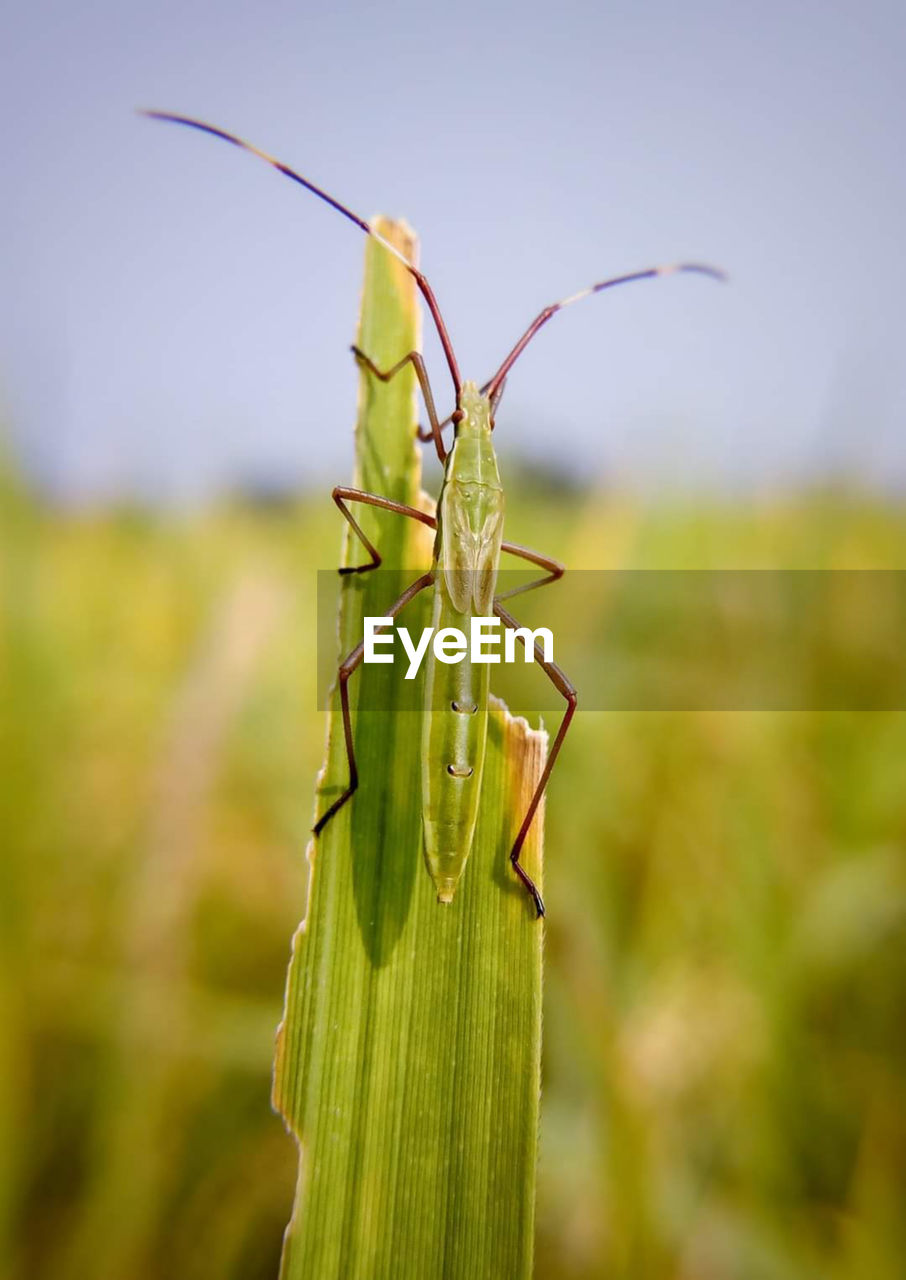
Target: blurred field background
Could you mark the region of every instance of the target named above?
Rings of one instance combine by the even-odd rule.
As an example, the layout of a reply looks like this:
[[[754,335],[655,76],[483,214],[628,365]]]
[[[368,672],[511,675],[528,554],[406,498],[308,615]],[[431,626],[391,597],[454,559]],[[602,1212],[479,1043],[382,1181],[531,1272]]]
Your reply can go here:
[[[126,505],[82,514],[46,506],[6,467],[0,497],[0,658],[2,674],[0,825],[4,853],[0,945],[0,1272],[11,1280],[274,1278],[295,1175],[296,1149],[268,1107],[270,1067],[290,938],[304,910],[306,839],[323,739],[311,643],[317,569],[334,563],[342,529],[326,490],[276,504],[224,500],[184,515]],[[548,797],[545,1052],[537,1259],[539,1280],[857,1280],[902,1277],[906,1230],[902,1204],[906,1162],[906,863],[906,716],[897,713],[581,713]],[[906,507],[840,489],[742,501],[648,502],[612,492],[561,492],[508,468],[508,534],[558,555],[572,568],[903,568]],[[555,630],[582,628],[582,617],[559,617],[549,596]]]

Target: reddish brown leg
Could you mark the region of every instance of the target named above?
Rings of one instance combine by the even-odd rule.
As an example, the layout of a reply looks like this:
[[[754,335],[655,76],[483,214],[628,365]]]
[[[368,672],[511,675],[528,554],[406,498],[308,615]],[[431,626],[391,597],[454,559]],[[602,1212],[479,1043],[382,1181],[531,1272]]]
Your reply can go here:
[[[354,748],[348,693],[348,682],[351,675],[363,660],[365,648],[362,640],[339,666],[338,673],[345,743],[350,779],[347,788],[317,821],[312,831],[316,835],[320,834],[326,824],[351,797],[358,787],[358,776]],[[386,616],[393,618],[421,591],[434,581],[434,571],[429,571],[410,585],[387,611]],[[386,630],[386,626],[375,628],[378,634]]]
[[[502,542],[501,550],[537,565],[547,571],[544,577],[533,580],[526,584],[511,589],[495,596],[495,600],[503,600],[535,589],[561,578],[565,572],[565,566],[554,559],[517,544]]]
[[[430,434],[424,438],[433,438],[440,462],[444,462],[447,452],[443,443],[440,424],[438,420],[432,392],[423,358],[418,352],[411,351],[389,369],[385,371],[379,370],[371,359],[356,346],[352,345],[351,349],[359,362],[383,382],[388,382],[410,362],[413,366],[421,388],[431,427]],[[419,428],[419,439],[423,437]]]
[[[577,705],[577,692],[560,668],[555,663],[545,661],[541,647],[537,642],[534,647],[535,659],[567,702],[567,707],[547,759],[544,769],[510,853],[510,861],[517,875],[532,899],[539,918],[545,914],[543,901],[536,886],[519,862],[519,856],[536,811],[547,784]],[[495,599],[494,612],[509,629],[516,630],[520,624]],[[524,637],[520,637],[521,642],[525,645]]]
[[[417,437],[420,441],[425,442],[435,440],[435,433],[433,428],[425,429],[419,425],[417,428]],[[443,432],[453,421],[453,416],[449,415],[443,422],[438,423],[438,431]]]
[[[410,517],[432,528],[436,528],[436,518],[432,515],[381,496],[345,486],[336,486],[332,492],[333,500],[371,556],[371,561],[365,565],[340,567],[338,571],[341,575],[366,572],[378,567],[381,563],[381,555],[364,533],[360,526],[346,505],[346,501],[353,501],[387,510]]]

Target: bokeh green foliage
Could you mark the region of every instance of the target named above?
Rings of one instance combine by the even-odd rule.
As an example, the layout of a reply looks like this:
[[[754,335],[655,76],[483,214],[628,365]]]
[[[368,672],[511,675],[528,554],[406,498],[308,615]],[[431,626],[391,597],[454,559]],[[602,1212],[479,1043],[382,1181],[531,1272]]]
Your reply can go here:
[[[0,896],[0,1271],[14,1280],[136,1280],[274,1277],[293,1190],[296,1151],[268,1106],[274,1028],[279,1018],[289,939],[305,902],[304,851],[324,733],[306,641],[315,600],[315,568],[335,564],[339,520],[326,492],[269,510],[233,502],[185,516],[127,510],[69,516],[44,506],[7,478],[0,507],[0,833],[3,881]],[[900,1277],[906,1249],[902,1188],[906,1179],[906,786],[906,716],[899,713],[582,713],[566,744],[547,804],[545,1044],[536,1275],[542,1279],[694,1280],[862,1280]],[[902,567],[906,511],[875,499],[829,493],[747,503],[644,504],[616,494],[559,495],[515,479],[500,437],[510,536],[548,550],[573,567]],[[554,629],[582,628],[583,618],[559,616],[555,586],[548,596]]]

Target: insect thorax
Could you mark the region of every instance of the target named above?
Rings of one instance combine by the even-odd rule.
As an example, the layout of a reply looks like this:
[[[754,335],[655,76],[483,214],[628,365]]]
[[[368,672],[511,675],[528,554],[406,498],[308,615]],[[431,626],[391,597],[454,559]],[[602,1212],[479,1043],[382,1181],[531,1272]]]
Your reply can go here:
[[[503,532],[504,498],[491,434],[490,403],[473,382],[463,384],[460,405],[463,415],[457,425],[454,445],[446,461],[445,477],[438,508],[437,560],[444,571],[444,581],[453,606],[464,613],[471,611],[486,615],[490,612]]]

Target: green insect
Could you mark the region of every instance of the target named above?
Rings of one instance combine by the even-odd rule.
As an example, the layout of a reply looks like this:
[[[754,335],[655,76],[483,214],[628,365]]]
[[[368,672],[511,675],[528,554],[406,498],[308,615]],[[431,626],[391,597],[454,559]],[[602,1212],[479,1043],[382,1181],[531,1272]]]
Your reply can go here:
[[[563,576],[564,566],[549,557],[503,539],[504,499],[492,438],[497,410],[508,373],[535,334],[563,307],[619,284],[688,271],[723,280],[724,273],[708,265],[685,263],[650,268],[607,279],[544,308],[527,328],[490,380],[481,386],[462,379],[448,333],[429,281],[362,218],[294,170],[235,135],[195,119],[164,112],[147,111],[150,118],[187,126],[224,140],[260,158],[331,206],[399,259],[414,278],[433,319],[453,382],[455,407],[448,418],[439,421],[424,361],[417,351],[406,353],[392,368],[379,371],[365,353],[353,347],[357,360],[376,377],[387,382],[411,363],[421,388],[431,428],[418,436],[433,443],[445,471],[435,516],[355,488],[337,486],[332,498],[369,554],[369,562],[339,572],[360,574],[379,567],[382,559],[346,504],[354,501],[407,516],[436,530],[432,568],[412,583],[385,612],[392,620],[422,591],[433,589],[433,626],[469,632],[471,618],[495,616],[526,645],[526,634],[502,603],[507,597],[540,587]],[[490,667],[485,663],[439,664],[430,648],[426,660],[426,683],[422,735],[423,820],[426,861],[441,903],[451,903],[468,858],[476,826],[486,744]],[[577,693],[565,674],[534,642],[534,658],[566,701],[564,714],[509,855],[512,868],[530,896],[538,917],[544,916],[544,905],[537,887],[520,862],[521,851],[577,706]],[[338,676],[349,777],[348,786],[315,823],[316,836],[356,791],[358,783],[347,682],[365,657],[363,641],[339,665]],[[501,551],[541,567],[544,575],[500,595],[495,590]],[[447,450],[442,433],[452,425],[454,441]]]

